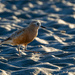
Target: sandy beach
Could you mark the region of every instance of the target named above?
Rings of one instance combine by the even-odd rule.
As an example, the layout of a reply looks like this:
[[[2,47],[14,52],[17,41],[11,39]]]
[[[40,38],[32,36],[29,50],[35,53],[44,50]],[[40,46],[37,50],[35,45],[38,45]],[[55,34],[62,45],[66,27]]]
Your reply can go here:
[[[0,3],[0,41],[5,39],[10,36],[13,32],[24,27],[27,27],[31,21],[35,20],[39,20],[40,21],[42,26],[46,27],[46,29],[42,28],[39,29],[39,32],[37,37],[30,43],[28,45],[27,49],[32,51],[36,51],[41,52],[36,54],[29,52],[27,52],[23,50],[23,46],[22,45],[20,49],[21,57],[19,55],[17,48],[17,46],[14,46],[7,44],[0,45],[0,75],[75,75],[75,0],[21,0],[23,1],[18,0],[14,1],[15,0],[1,0]]]

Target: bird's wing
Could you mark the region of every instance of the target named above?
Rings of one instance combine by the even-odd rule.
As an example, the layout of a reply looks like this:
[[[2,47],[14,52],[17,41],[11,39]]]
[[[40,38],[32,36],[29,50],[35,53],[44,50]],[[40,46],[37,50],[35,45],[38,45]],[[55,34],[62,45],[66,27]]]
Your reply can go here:
[[[23,29],[18,30],[13,33],[12,34],[9,38],[13,39],[14,38],[18,37],[19,36],[24,32],[25,28],[21,28]]]

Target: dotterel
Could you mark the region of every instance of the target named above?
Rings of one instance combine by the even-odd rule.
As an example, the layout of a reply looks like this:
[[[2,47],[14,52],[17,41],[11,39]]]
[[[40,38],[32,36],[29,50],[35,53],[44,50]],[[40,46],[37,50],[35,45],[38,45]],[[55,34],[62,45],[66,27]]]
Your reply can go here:
[[[38,21],[32,21],[29,25],[28,27],[25,27],[19,30],[14,32],[13,34],[12,32],[12,35],[6,39],[0,42],[0,44],[6,44],[17,45],[18,47],[18,51],[20,56],[19,46],[20,47],[19,45],[21,45],[25,46],[25,51],[34,52],[34,53],[38,53],[39,52],[28,50],[26,49],[27,45],[34,40],[34,38],[38,35],[38,31],[39,27],[45,28],[44,27],[40,25],[42,24]]]

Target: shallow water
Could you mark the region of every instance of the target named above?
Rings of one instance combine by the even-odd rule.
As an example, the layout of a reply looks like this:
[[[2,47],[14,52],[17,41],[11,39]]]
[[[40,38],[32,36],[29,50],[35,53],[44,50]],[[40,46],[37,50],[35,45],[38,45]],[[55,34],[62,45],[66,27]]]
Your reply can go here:
[[[11,33],[15,31],[22,28],[27,26],[32,20],[40,20],[42,24],[42,26],[44,26],[47,28],[45,29],[40,28],[39,31],[38,35],[33,42],[32,42],[28,45],[28,49],[34,51],[38,51],[41,53],[37,54],[36,54],[28,52],[23,51],[23,47],[20,48],[20,51],[22,56],[20,57],[19,58],[17,48],[15,45],[14,47],[10,45],[0,45],[0,75],[75,75],[75,1],[73,0],[45,0],[47,1],[41,0],[32,0],[19,1],[5,0],[1,0],[0,5],[0,40],[6,39],[6,38],[10,36]]]

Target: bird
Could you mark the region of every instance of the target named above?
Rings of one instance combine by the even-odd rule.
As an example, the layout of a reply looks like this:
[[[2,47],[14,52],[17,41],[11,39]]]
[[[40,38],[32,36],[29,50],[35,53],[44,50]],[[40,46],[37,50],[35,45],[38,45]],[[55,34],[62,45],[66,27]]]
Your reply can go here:
[[[40,27],[45,28],[44,26],[41,26],[41,22],[39,21],[32,21],[28,26],[18,30],[12,33],[9,37],[4,40],[3,39],[0,43],[0,46],[2,44],[6,44],[17,45],[18,47],[19,56],[20,54],[21,56],[20,51],[20,45],[23,45],[24,46],[24,50],[27,51],[36,53],[40,53],[39,52],[28,50],[27,49],[27,45],[34,40],[37,35],[38,35],[38,31]]]

